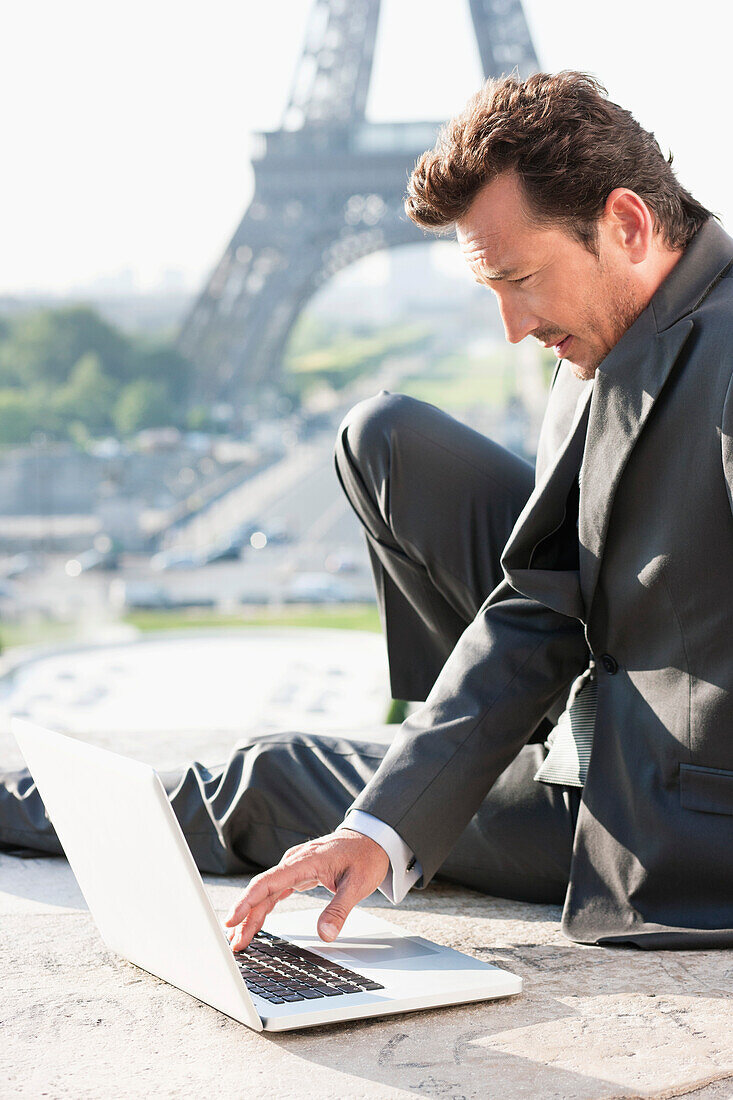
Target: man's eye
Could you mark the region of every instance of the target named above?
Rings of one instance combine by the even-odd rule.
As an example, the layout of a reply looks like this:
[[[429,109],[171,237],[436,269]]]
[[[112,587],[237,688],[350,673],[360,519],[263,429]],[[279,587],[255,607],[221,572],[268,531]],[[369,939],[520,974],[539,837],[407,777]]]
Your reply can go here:
[[[519,279],[510,280],[513,284],[517,285],[525,283],[532,277],[532,275],[528,275]]]

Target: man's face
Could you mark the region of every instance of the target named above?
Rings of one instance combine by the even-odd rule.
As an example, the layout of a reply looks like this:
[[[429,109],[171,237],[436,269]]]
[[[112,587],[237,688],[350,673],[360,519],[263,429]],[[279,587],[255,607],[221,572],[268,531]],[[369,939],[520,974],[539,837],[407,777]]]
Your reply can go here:
[[[483,188],[457,226],[457,239],[477,282],[491,288],[497,297],[507,339],[514,344],[530,334],[546,347],[552,346],[558,358],[566,359],[578,378],[592,378],[597,367],[645,307],[632,280],[630,264],[611,225],[601,217],[598,236],[599,254],[598,258],[560,227],[542,228],[532,223],[518,179],[513,173],[505,173]]]

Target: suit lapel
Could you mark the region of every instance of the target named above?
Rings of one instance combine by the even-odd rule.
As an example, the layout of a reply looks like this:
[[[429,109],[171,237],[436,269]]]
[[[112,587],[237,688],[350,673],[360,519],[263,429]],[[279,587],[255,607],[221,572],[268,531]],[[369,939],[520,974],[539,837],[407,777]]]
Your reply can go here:
[[[508,581],[514,589],[566,615],[587,621],[598,576],[612,503],[622,472],[665,382],[694,326],[686,317],[661,334],[648,329],[653,320],[646,312],[617,344],[596,373],[595,383],[580,399],[572,427],[549,469],[538,483],[518,519],[501,560]],[[568,497],[576,475],[580,478],[579,523],[579,571],[532,568],[532,559],[539,545],[563,525]]]
[[[684,318],[662,333],[647,332],[650,318],[643,314],[611,352],[597,372],[589,412],[586,444],[580,477],[579,540],[580,582],[587,623],[597,582],[614,497],[625,466],[660,393],[694,326],[690,318]]]
[[[502,564],[508,581],[514,589],[566,615],[582,618],[583,610],[577,570],[532,568],[532,559],[539,545],[561,527],[565,519],[568,497],[578,474],[583,453],[592,389],[588,388],[579,401],[573,423],[553,462],[538,483],[519,517],[502,556]]]

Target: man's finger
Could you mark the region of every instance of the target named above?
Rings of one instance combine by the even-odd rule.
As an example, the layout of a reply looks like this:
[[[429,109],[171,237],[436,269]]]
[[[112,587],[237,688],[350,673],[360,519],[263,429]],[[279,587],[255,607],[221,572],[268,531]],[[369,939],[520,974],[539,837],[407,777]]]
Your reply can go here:
[[[290,866],[278,866],[255,877],[225,920],[225,926],[233,927],[241,923],[252,909],[274,896],[278,896],[285,890],[295,889],[302,882],[317,880],[308,866],[310,859],[304,859]]]
[[[294,892],[289,889],[269,899],[265,906],[261,906],[249,913],[245,922],[234,928],[226,931],[226,935],[232,950],[242,950],[246,948],[258,931],[260,931],[266,917],[280,901],[287,899]]]
[[[293,886],[293,889],[298,892],[304,892],[315,888],[320,885],[319,880],[314,878],[305,881],[299,882]]]
[[[268,899],[251,910],[246,919],[239,927],[231,941],[231,947],[234,952],[241,951],[247,948],[256,934],[260,931],[266,917],[280,899],[276,896]]]
[[[360,883],[355,880],[346,873],[342,877],[332,900],[322,913],[318,921],[318,933],[321,939],[327,942],[333,941],[339,934],[348,915],[354,907],[366,894]]]

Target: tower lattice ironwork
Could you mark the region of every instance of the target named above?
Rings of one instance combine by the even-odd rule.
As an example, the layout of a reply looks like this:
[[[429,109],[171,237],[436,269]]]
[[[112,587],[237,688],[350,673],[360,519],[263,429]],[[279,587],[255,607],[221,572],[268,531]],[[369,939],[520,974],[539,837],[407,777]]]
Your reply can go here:
[[[288,335],[306,303],[327,280],[353,262],[373,252],[423,240],[423,235],[403,214],[405,180],[417,156],[434,143],[439,122],[368,123],[364,118],[381,0],[314,0],[304,42],[280,130],[257,135],[254,160],[255,186],[253,198],[229,244],[182,326],[178,347],[195,363],[200,398],[210,400],[248,399],[277,380]],[[518,70],[523,77],[538,69],[538,64],[520,0],[468,0],[484,76]]]

